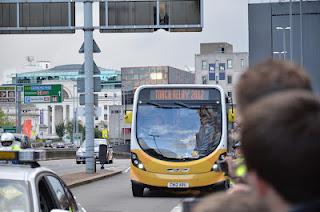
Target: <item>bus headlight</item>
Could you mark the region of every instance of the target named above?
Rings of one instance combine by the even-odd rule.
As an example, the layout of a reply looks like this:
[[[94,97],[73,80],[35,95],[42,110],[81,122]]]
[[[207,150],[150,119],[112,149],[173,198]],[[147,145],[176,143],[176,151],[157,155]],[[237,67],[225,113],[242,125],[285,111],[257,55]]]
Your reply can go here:
[[[139,163],[138,166],[138,168],[143,170],[144,169],[144,165],[141,163]]]
[[[216,172],[220,171],[219,170],[219,166],[215,163],[212,167],[212,170]]]
[[[131,160],[133,165],[138,168],[142,170],[146,171],[143,164],[138,158],[136,154],[132,152],[131,155]]]

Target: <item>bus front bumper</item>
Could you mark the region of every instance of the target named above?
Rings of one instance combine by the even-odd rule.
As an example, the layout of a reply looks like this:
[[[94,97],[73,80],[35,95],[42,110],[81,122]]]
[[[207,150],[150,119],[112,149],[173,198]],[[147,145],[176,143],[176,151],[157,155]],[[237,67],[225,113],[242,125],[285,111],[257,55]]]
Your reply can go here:
[[[177,188],[186,188],[184,189],[193,188],[198,188],[205,187],[221,183],[227,180],[226,176],[221,172],[212,172],[214,171],[204,173],[196,174],[186,174],[182,175],[170,174],[154,173],[138,169],[135,166],[131,165],[130,174],[131,176],[131,180],[137,183],[145,185],[147,187],[153,187],[172,188],[171,185],[178,185]],[[180,184],[186,187],[179,187]]]

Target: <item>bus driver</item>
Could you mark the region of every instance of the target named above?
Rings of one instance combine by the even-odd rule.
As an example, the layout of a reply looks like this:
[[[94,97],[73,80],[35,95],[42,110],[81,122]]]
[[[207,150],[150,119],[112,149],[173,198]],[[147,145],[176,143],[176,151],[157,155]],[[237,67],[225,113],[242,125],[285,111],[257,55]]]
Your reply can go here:
[[[200,123],[200,127],[199,131],[196,135],[196,143],[195,150],[193,151],[197,152],[196,154],[200,156],[205,156],[210,150],[213,146],[215,146],[216,131],[217,131],[214,119],[214,113],[212,109],[209,109],[205,107],[201,107],[199,111]]]

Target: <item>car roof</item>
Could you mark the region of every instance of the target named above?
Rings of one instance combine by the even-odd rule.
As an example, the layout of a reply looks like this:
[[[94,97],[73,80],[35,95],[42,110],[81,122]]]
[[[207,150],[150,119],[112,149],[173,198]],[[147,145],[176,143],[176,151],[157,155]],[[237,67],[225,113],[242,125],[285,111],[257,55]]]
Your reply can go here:
[[[29,165],[20,165],[6,164],[2,164],[4,165],[0,165],[0,180],[6,179],[15,180],[29,181],[32,177],[42,172],[46,172],[55,173],[48,169],[43,167],[31,168],[31,166]]]

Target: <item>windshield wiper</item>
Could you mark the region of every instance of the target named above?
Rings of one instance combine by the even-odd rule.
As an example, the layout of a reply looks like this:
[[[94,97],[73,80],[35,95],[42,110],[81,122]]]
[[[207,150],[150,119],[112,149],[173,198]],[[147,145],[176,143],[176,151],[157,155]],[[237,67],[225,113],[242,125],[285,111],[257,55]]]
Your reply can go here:
[[[164,105],[150,101],[146,102],[146,104],[152,105],[158,107],[159,108],[163,108],[168,109],[177,108],[177,107],[166,105]]]
[[[175,101],[174,104],[181,106],[186,108],[191,109],[192,107],[180,101]]]
[[[158,146],[155,138],[157,137],[158,138],[161,136],[153,134],[147,134],[152,137],[153,137],[153,140],[156,148],[158,152],[162,155],[163,155]]]

